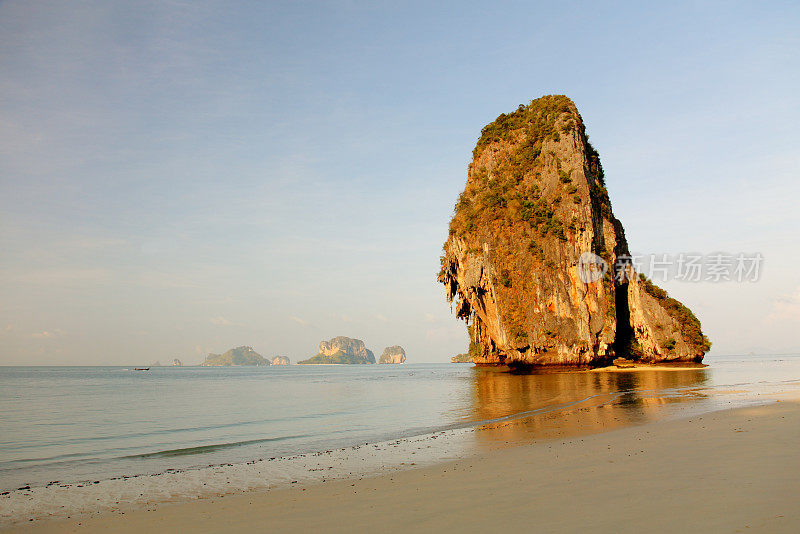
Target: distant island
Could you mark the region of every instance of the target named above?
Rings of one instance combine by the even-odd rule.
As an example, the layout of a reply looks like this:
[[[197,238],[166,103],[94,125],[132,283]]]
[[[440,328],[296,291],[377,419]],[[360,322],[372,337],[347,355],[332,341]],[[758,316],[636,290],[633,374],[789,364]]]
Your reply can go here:
[[[378,361],[379,364],[400,364],[405,363],[406,358],[406,354],[403,348],[398,345],[394,345],[396,346],[386,347],[384,350]]]
[[[229,350],[223,354],[217,354],[209,353],[205,360],[201,365],[204,366],[266,366],[272,363],[263,357],[248,346],[241,346],[236,348]]]
[[[342,336],[338,336],[326,341],[321,341],[319,345],[318,354],[305,360],[297,362],[298,365],[329,364],[376,364],[376,359],[374,353],[366,347],[362,340]],[[200,366],[286,366],[291,365],[291,360],[287,356],[276,355],[271,360],[262,356],[249,346],[239,346],[221,354],[209,353]],[[400,364],[405,362],[406,356],[405,350],[399,345],[385,347],[379,363],[385,364]],[[183,365],[180,360],[174,359],[172,364],[176,366]]]
[[[320,342],[318,354],[306,360],[298,362],[299,365],[318,364],[376,364],[373,352],[366,348],[363,341],[343,336],[339,336],[327,341]]]
[[[471,356],[467,353],[462,353],[451,357],[451,363],[468,363],[472,362],[472,360]]]

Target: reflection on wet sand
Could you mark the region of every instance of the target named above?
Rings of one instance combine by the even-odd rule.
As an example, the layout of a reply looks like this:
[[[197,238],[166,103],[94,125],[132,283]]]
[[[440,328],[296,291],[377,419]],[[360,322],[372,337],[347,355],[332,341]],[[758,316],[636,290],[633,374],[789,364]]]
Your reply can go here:
[[[474,417],[478,420],[493,421],[482,426],[480,430],[491,430],[476,433],[479,443],[488,445],[590,434],[654,420],[669,415],[675,406],[705,398],[704,394],[689,389],[704,385],[710,379],[705,369],[681,370],[653,370],[630,372],[542,372],[525,375],[517,375],[490,368],[474,368]]]

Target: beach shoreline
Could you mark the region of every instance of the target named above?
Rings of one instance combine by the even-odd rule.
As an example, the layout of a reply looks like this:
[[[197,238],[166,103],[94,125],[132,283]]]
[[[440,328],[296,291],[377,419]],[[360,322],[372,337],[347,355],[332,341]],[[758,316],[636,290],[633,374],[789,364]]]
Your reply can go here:
[[[710,367],[705,364],[656,364],[637,363],[630,366],[619,366],[613,365],[602,367],[587,369],[586,372],[626,372],[649,371],[695,371],[699,369],[704,369]]]
[[[8,532],[88,532],[112,530],[116,532],[162,531],[235,532],[267,527],[274,531],[311,530],[326,532],[350,531],[379,524],[390,530],[457,528],[473,530],[524,525],[528,521],[547,531],[591,527],[617,531],[694,529],[759,529],[772,532],[796,531],[800,516],[794,504],[800,495],[800,484],[793,475],[800,467],[795,445],[800,436],[800,404],[796,394],[785,394],[769,404],[713,412],[681,419],[665,420],[585,436],[544,440],[508,448],[500,448],[460,459],[372,476],[299,483],[280,489],[221,493],[189,502],[160,503],[66,520],[46,520],[13,525]]]

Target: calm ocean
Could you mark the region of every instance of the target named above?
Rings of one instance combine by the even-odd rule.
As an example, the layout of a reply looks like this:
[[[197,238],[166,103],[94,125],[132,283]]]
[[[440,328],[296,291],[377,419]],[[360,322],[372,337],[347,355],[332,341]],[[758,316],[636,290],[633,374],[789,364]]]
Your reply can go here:
[[[314,366],[206,368],[202,367],[155,367],[146,372],[119,367],[0,367],[0,492],[54,481],[74,482],[292,455],[425,434],[441,430],[480,425],[490,421],[567,413],[580,407],[604,405],[613,408],[591,416],[640,423],[676,407],[706,410],[757,400],[758,395],[800,380],[800,356],[708,357],[709,368],[690,371],[654,371],[611,373],[547,373],[522,376],[475,368],[468,364],[421,364],[353,366]],[[737,396],[733,390],[747,386],[749,394]]]

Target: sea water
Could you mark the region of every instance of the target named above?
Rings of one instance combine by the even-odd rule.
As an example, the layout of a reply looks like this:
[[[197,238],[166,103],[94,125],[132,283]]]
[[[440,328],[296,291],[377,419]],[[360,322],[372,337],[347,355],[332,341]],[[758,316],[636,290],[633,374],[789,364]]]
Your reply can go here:
[[[593,431],[644,422],[670,414],[705,411],[759,401],[761,396],[800,383],[800,355],[707,357],[708,368],[681,371],[667,370],[620,372],[547,372],[519,375],[462,364],[426,364],[337,366],[203,367],[152,367],[148,372],[121,367],[0,367],[0,492],[47,485],[102,481],[112,478],[258,461],[429,435],[446,430],[506,427],[471,440],[469,446]]]

